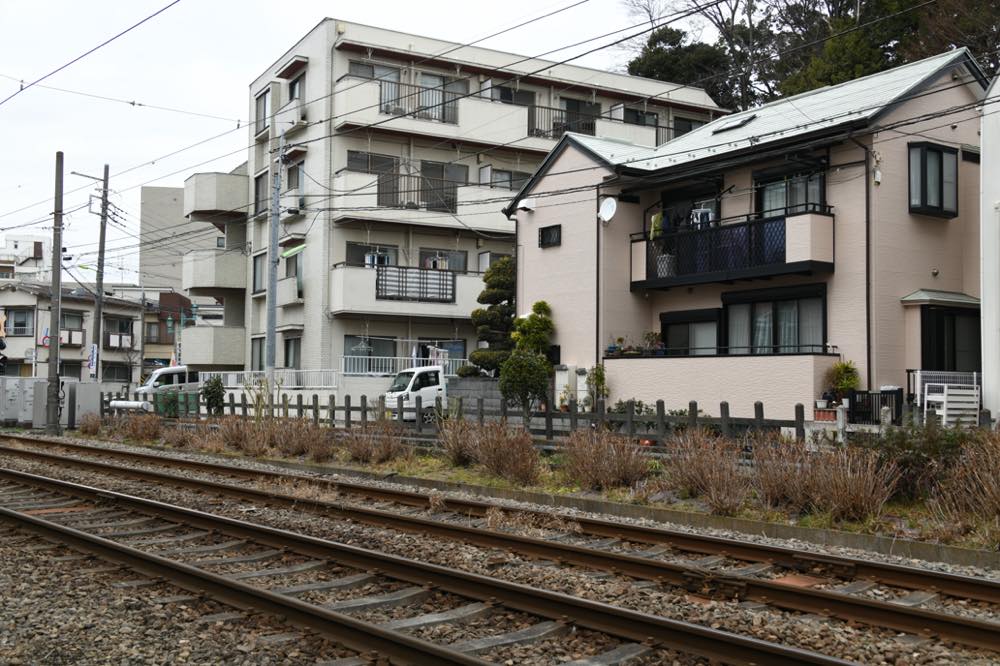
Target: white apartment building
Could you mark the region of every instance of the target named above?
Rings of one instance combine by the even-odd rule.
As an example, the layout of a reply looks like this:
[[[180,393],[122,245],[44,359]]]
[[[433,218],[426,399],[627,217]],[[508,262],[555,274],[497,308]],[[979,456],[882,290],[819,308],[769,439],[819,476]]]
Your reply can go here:
[[[3,237],[4,244],[0,251],[0,280],[8,279],[43,281],[51,278],[51,239],[43,236],[31,235],[18,235],[10,234]]]
[[[274,169],[281,169],[277,368],[341,371],[345,376],[384,375],[446,349],[448,373],[455,372],[478,343],[470,319],[482,287],[482,272],[499,257],[513,255],[516,225],[500,211],[565,132],[574,131],[652,147],[711,120],[722,112],[701,89],[520,56],[332,19],[324,19],[250,84],[248,100],[253,118],[246,169],[192,175],[185,183],[184,212],[188,219],[225,230],[225,247],[184,256],[183,285],[190,295],[213,295],[224,302],[224,327],[193,327],[183,332],[184,350],[201,350],[185,363],[223,368],[263,369],[265,353],[268,228]]]

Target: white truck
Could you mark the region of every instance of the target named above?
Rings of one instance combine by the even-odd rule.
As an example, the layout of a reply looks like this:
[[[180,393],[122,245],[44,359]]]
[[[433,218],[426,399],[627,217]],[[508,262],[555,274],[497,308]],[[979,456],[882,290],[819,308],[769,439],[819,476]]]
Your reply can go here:
[[[395,416],[401,396],[403,400],[404,420],[412,420],[416,418],[416,398],[420,396],[421,406],[421,417],[426,423],[434,420],[436,399],[440,398],[443,405],[447,405],[447,390],[443,366],[434,365],[408,368],[397,373],[385,395],[385,405]]]

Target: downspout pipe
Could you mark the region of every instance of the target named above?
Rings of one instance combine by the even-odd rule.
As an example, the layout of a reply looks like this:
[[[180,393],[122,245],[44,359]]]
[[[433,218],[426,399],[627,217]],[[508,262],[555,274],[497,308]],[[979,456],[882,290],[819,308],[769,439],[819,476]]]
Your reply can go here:
[[[865,304],[866,326],[866,385],[868,390],[872,390],[872,310],[871,295],[872,287],[871,258],[871,150],[865,144],[850,136],[850,140],[864,151],[865,175]]]
[[[600,276],[601,260],[601,231],[602,227],[599,215],[600,209],[600,184],[595,186],[595,221],[596,229],[595,246],[596,250],[595,255],[595,365],[601,364],[601,332],[600,328],[601,320],[601,280]]]

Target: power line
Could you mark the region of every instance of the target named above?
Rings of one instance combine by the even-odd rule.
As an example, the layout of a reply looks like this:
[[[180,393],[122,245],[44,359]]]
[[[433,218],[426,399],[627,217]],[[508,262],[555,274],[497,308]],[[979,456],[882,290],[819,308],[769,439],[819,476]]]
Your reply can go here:
[[[122,31],[73,59],[26,85],[22,85],[19,89],[7,97],[0,101],[1,106],[21,93],[81,60],[91,54],[121,37],[167,10],[181,1],[179,0],[174,0],[167,5]]]

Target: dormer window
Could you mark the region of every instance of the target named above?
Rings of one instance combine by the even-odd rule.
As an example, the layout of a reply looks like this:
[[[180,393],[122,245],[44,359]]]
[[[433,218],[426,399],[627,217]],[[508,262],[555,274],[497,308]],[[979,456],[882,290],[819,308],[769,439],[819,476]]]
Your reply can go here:
[[[911,213],[950,218],[957,216],[958,212],[957,194],[958,166],[957,149],[928,143],[912,143],[908,145],[909,153],[909,208]]]

